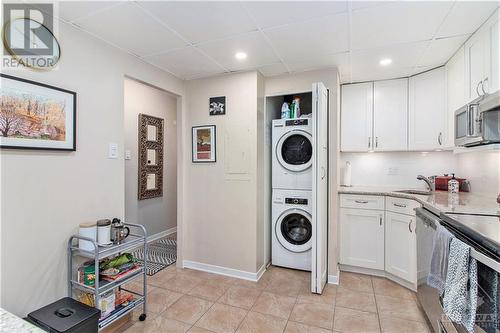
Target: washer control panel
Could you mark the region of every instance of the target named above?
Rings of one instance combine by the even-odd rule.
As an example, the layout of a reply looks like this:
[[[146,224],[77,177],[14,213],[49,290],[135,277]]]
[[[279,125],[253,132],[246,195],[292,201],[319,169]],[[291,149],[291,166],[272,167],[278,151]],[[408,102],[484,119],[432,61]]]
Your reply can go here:
[[[288,120],[285,122],[285,126],[303,126],[308,125],[308,119],[294,119],[292,120]]]
[[[286,204],[301,205],[307,205],[308,203],[308,199],[298,198],[285,198],[285,202]]]

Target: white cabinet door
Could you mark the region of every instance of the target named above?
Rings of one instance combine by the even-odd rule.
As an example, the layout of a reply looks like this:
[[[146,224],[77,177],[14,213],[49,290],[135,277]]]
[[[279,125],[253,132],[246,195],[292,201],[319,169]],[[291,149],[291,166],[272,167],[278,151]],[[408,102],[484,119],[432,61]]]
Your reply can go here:
[[[491,76],[491,84],[489,88],[489,92],[493,93],[500,90],[500,8],[496,12],[491,19],[491,25],[490,29],[491,39]]]
[[[409,79],[409,141],[408,146],[410,151],[434,150],[443,148],[446,134],[446,104],[445,69],[442,67],[437,69],[414,76]]]
[[[415,228],[416,224],[415,217],[398,213],[386,212],[385,215],[386,219],[385,232],[385,270],[390,273],[400,278],[412,283],[416,284],[416,239]]]
[[[447,133],[445,141],[445,148],[450,148],[454,147],[455,130],[454,123],[454,114],[457,109],[465,105],[468,101],[466,84],[465,67],[465,53],[463,45],[450,60],[446,65],[446,83],[447,87],[446,91],[447,101]]]
[[[468,90],[468,96],[470,101],[482,95],[483,91],[488,92],[488,85],[491,84],[490,71],[490,35],[488,27],[483,27],[465,43],[466,71],[466,75]]]
[[[372,149],[372,130],[373,126],[372,122],[373,116],[373,81],[367,83],[351,84],[342,86],[341,110],[341,151],[349,151],[353,152],[366,151]]]
[[[374,82],[374,150],[379,151],[406,151],[408,147],[407,140],[407,135],[408,95],[408,79],[401,79],[381,81]]]
[[[384,211],[344,208],[340,208],[340,263],[342,264],[373,269],[384,270]]]

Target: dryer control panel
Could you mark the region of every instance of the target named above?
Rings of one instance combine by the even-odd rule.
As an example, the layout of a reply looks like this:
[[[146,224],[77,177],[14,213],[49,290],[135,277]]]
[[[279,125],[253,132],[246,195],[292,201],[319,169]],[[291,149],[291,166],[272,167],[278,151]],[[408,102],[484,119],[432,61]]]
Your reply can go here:
[[[285,202],[286,204],[303,205],[307,205],[308,203],[308,199],[298,198],[285,198]]]
[[[292,120],[288,120],[285,122],[285,126],[303,126],[308,125],[308,119],[294,119]]]

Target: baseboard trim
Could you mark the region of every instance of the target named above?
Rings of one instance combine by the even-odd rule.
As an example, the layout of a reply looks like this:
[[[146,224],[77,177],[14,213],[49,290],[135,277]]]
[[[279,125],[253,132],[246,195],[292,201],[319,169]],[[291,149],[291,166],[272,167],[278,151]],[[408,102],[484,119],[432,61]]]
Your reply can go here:
[[[177,232],[177,227],[173,227],[164,231],[151,235],[147,237],[147,241],[148,243],[162,238],[175,233]]]
[[[257,282],[264,273],[266,269],[265,265],[261,266],[261,268],[255,273],[214,265],[197,262],[187,260],[183,260],[183,268],[188,268],[216,274],[247,280]]]
[[[338,264],[336,267],[335,275],[328,275],[328,282],[329,284],[333,284],[337,285],[339,284],[340,270]]]

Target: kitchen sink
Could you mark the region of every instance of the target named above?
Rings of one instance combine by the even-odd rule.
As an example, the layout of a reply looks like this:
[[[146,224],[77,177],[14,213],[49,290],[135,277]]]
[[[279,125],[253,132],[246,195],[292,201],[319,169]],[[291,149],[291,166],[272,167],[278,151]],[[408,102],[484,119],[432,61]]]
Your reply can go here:
[[[432,193],[431,191],[419,190],[397,190],[399,191],[394,191],[396,192],[409,194],[426,195],[431,195]]]

